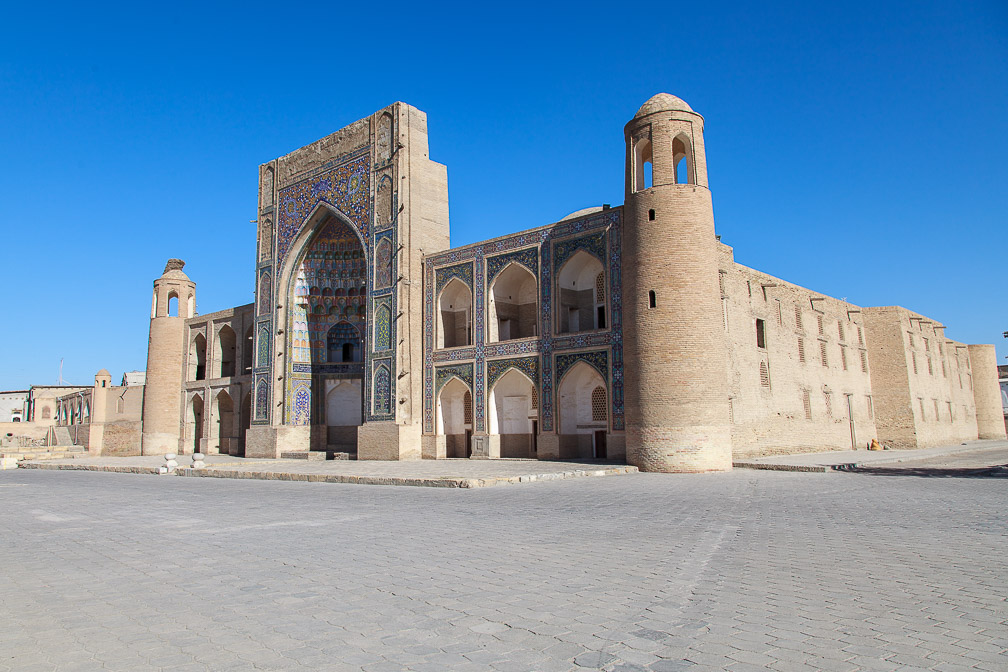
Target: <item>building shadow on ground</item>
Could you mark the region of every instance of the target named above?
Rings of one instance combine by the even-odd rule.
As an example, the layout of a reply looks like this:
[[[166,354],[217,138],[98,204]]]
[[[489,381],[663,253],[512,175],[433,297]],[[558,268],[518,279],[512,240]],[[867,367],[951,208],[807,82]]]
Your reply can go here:
[[[889,466],[868,467],[864,466],[842,469],[844,471],[852,473],[877,476],[910,476],[932,478],[1008,478],[1008,465],[997,465],[997,466],[978,468],[926,467],[901,467]]]

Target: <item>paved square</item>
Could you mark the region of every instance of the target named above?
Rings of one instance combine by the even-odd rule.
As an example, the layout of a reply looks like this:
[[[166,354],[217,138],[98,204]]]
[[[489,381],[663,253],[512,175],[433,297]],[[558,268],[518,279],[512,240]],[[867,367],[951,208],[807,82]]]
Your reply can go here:
[[[726,475],[641,475],[535,483],[516,488],[460,490],[166,477],[103,473],[13,470],[0,473],[0,670],[301,669],[364,670],[821,670],[1008,670],[1008,557],[1006,480],[999,478],[930,478],[847,473],[807,474],[737,470]]]

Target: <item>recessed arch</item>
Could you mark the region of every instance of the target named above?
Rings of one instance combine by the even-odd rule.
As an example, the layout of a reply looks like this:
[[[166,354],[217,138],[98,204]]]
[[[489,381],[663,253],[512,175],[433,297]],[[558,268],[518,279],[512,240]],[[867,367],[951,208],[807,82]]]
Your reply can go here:
[[[466,408],[466,400],[467,394],[471,400],[471,392],[468,386],[457,376],[453,376],[438,391],[436,402],[436,434],[445,436],[446,457],[469,457],[470,449],[468,444],[472,429],[471,411],[467,417]]]
[[[538,428],[538,408],[535,383],[517,368],[509,368],[493,385],[488,396],[489,433],[499,435],[500,457],[524,458],[535,457],[536,453],[535,435]]]
[[[576,333],[606,328],[607,324],[607,304],[605,292],[605,270],[601,260],[583,249],[574,253],[562,266],[557,276],[557,333]]]
[[[458,278],[452,278],[444,287],[438,297],[437,304],[436,335],[436,347],[443,348],[467,346],[472,344],[472,307],[473,303],[472,292],[469,286]]]
[[[193,452],[200,452],[203,430],[204,402],[201,395],[195,394],[190,401],[189,406],[187,426],[189,430],[190,446]]]
[[[234,415],[234,402],[227,390],[220,390],[214,399],[213,410],[213,417],[217,442],[217,452],[221,454],[229,454],[231,443],[235,438]]]
[[[502,269],[492,281],[488,291],[488,317],[487,321],[488,341],[494,342],[534,337],[538,334],[538,282],[532,272],[518,262],[511,262]]]
[[[608,429],[608,411],[605,419],[600,419],[598,408],[592,408],[598,405],[600,387],[604,399],[608,400],[608,386],[605,379],[595,368],[584,361],[578,361],[566,371],[558,385],[557,408],[559,414],[560,458],[605,458],[605,439]]]
[[[179,297],[178,292],[174,289],[169,291],[167,298],[168,306],[167,316],[176,317],[179,315]]]
[[[223,325],[220,329],[217,334],[215,346],[215,363],[214,372],[217,377],[231,377],[235,375],[237,342],[236,334],[232,328],[228,325]]]
[[[206,377],[206,354],[207,350],[206,337],[201,333],[197,333],[191,341],[189,352],[189,380],[204,380]]]

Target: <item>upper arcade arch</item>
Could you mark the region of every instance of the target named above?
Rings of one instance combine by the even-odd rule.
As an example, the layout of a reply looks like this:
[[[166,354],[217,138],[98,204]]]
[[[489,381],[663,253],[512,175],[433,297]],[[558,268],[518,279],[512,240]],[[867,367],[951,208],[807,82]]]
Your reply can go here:
[[[532,272],[517,262],[511,262],[493,278],[488,291],[488,308],[487,331],[489,342],[495,342],[538,336],[538,282]]]

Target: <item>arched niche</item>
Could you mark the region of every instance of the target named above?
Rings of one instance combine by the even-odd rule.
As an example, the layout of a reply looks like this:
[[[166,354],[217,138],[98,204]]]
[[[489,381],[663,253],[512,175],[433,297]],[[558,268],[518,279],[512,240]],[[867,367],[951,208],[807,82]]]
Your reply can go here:
[[[458,378],[452,378],[439,391],[436,403],[436,433],[445,437],[446,457],[464,458],[470,456],[470,439],[472,431],[472,395],[467,385]]]
[[[495,383],[490,392],[488,400],[489,432],[500,436],[500,458],[532,458],[536,456],[535,436],[538,430],[538,411],[536,401],[537,397],[534,383],[520,371],[512,368],[502,375]]]
[[[215,436],[217,440],[217,452],[221,454],[229,454],[231,444],[235,437],[234,414],[234,403],[232,398],[226,390],[221,390],[214,399],[213,416],[216,427]]]
[[[583,250],[579,250],[565,262],[557,277],[557,334],[576,333],[608,327],[605,273],[602,263],[597,257]]]
[[[578,361],[564,375],[558,388],[557,407],[559,418],[560,459],[588,459],[605,457],[605,439],[608,429],[608,387],[605,380],[596,369],[583,361]]]
[[[437,306],[436,335],[438,348],[445,348],[467,346],[472,344],[472,306],[473,302],[471,289],[458,278],[453,278],[446,284],[438,298]]]
[[[189,361],[189,380],[204,380],[206,377],[206,357],[207,349],[206,338],[202,333],[198,333],[192,339],[190,345],[188,363]]]
[[[342,452],[354,452],[357,447],[357,429],[362,423],[363,393],[362,380],[358,378],[327,380],[325,387],[325,409],[326,443],[329,448]]]
[[[492,280],[489,290],[487,330],[489,342],[505,341],[536,336],[538,331],[538,284],[535,276],[526,268],[515,262],[511,262]]]
[[[231,377],[235,376],[237,342],[236,335],[233,329],[227,325],[223,325],[218,332],[215,345],[216,355],[216,364],[215,371],[216,377]]]
[[[204,402],[201,395],[197,394],[192,397],[189,405],[187,421],[188,435],[190,438],[190,447],[193,452],[200,452],[201,444],[201,440],[203,436]]]
[[[639,138],[634,143],[634,191],[641,191],[653,187],[653,150],[650,138]]]

